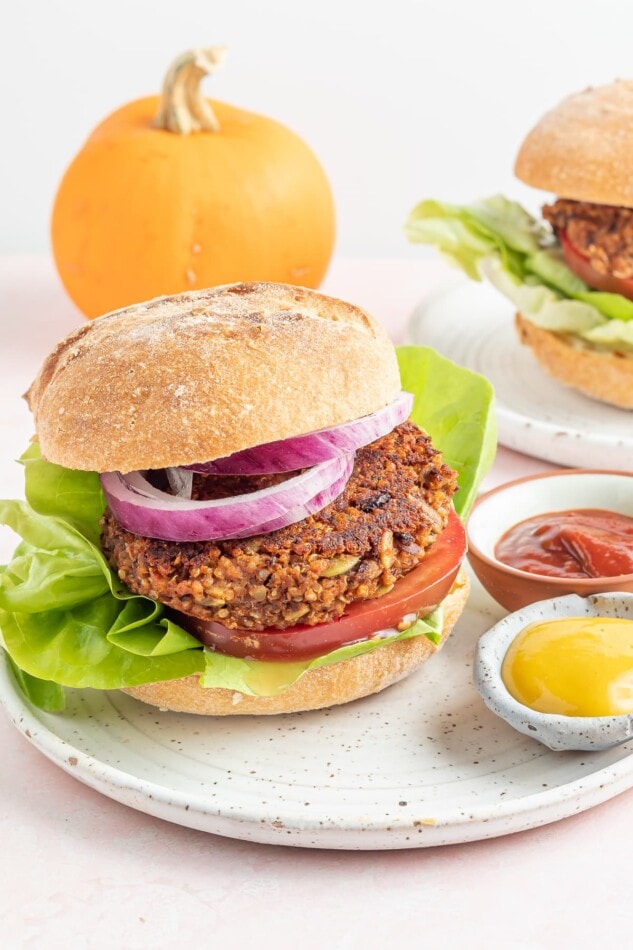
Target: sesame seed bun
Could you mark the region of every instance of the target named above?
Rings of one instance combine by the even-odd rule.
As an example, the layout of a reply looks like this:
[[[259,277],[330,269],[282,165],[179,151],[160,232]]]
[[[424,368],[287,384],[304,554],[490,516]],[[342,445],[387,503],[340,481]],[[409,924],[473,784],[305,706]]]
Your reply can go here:
[[[102,472],[158,468],[191,464],[222,457],[243,449],[347,422],[371,413],[392,402],[401,389],[394,348],[383,328],[361,308],[311,290],[281,284],[243,283],[156,299],[105,315],[70,334],[47,359],[26,396],[34,415],[43,458],[69,468]]]
[[[180,679],[134,687],[123,691],[135,698],[161,709],[205,715],[270,715],[325,708],[345,703],[380,691],[405,677],[440,649],[423,635],[381,647],[372,652],[335,664],[307,672],[291,686],[279,695],[270,697],[252,697],[224,689],[207,689],[199,686],[199,676],[195,675]],[[448,596],[444,599],[444,622],[440,647],[445,642],[465,606],[469,591],[469,578],[462,566]]]
[[[633,142],[633,81],[619,80],[608,85],[584,90],[568,97],[544,115],[524,140],[516,159],[515,174],[528,185],[551,192],[563,198],[594,203],[633,207],[633,177],[631,173]]]

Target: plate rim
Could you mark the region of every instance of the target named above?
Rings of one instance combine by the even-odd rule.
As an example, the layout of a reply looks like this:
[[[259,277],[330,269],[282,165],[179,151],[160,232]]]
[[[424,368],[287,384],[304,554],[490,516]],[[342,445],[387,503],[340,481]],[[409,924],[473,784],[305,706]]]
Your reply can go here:
[[[396,813],[386,808],[379,819],[364,813],[352,818],[339,815],[325,820],[305,814],[300,821],[294,811],[278,816],[284,818],[283,831],[317,835],[315,844],[281,839],[277,843],[324,847],[323,837],[334,833],[355,838],[357,843],[341,844],[336,848],[376,847],[375,843],[358,844],[359,839],[380,836],[391,837],[384,848],[423,847],[448,843],[459,843],[504,835],[549,823],[588,809],[633,787],[633,748],[616,762],[565,783],[517,799],[477,804],[470,808],[441,812],[431,805],[432,818],[414,819],[412,812]],[[228,811],[223,801],[212,804],[199,794],[189,794],[137,776],[82,750],[53,731],[22,694],[3,650],[0,668],[0,703],[17,729],[47,758],[68,774],[97,791],[130,807],[188,827],[199,827],[194,818],[215,818],[233,825],[255,829],[255,835],[230,834],[270,843],[270,834],[257,835],[257,828],[270,827],[277,817],[272,811],[239,802],[238,807]],[[408,832],[412,839],[404,844],[392,841],[395,830],[402,836]],[[125,794],[140,795],[145,804],[129,801]],[[514,817],[517,827],[498,827]],[[412,837],[419,829],[421,821],[426,835]],[[216,827],[201,830],[227,835]],[[442,840],[445,830],[453,841]],[[411,798],[417,789],[411,788],[406,791]],[[566,807],[572,801],[578,808]],[[550,754],[544,747],[542,756]],[[411,809],[419,808],[414,801]]]

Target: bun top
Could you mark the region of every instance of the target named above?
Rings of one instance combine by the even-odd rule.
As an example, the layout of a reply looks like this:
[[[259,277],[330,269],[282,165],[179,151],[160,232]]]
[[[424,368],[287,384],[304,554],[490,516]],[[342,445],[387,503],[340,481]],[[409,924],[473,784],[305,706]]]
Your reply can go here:
[[[116,311],[74,331],[48,357],[26,396],[34,415],[43,458],[66,467],[100,472],[158,468],[204,462],[256,445],[351,421],[391,403],[401,389],[394,349],[384,329],[364,311],[348,303],[303,288],[273,283],[243,283],[155,299]]]
[[[528,184],[568,199],[633,208],[633,81],[619,80],[609,85],[588,89],[570,96],[546,114],[530,132],[522,145],[516,160],[515,175]]]

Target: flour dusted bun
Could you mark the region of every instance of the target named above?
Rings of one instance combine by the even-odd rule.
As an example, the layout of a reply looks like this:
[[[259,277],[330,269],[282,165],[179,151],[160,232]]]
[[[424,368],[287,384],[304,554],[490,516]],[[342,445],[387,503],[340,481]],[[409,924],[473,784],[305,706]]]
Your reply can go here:
[[[516,328],[522,342],[530,347],[537,358],[551,376],[567,385],[603,402],[626,409],[633,409],[633,359],[607,351],[584,349],[574,346],[563,336],[538,327],[517,313],[516,318]]]
[[[34,415],[43,458],[69,468],[105,472],[177,466],[214,459],[246,448],[350,421],[378,410],[394,400],[401,388],[394,348],[380,324],[358,307],[310,290],[282,284],[244,283],[159,298],[105,315],[71,333],[48,358],[26,396]]]
[[[370,653],[305,673],[299,680],[279,695],[271,697],[254,697],[224,689],[206,689],[200,686],[198,675],[175,680],[129,688],[124,691],[139,700],[162,709],[206,715],[269,715],[325,708],[345,703],[378,692],[405,677],[439,649],[423,635],[379,648]],[[470,587],[468,576],[462,567],[448,595],[444,600],[444,621],[441,644],[447,639],[466,604]]]
[[[570,96],[544,115],[523,142],[516,160],[515,174],[528,185],[548,191],[564,198],[593,203],[633,207],[633,190],[632,157],[633,151],[633,81],[619,80],[608,85],[584,90]]]

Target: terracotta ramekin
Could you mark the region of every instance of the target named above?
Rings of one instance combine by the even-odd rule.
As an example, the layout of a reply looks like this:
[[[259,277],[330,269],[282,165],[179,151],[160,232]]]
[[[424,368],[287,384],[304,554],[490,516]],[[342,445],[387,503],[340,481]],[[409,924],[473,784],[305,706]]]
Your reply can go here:
[[[633,593],[633,573],[604,578],[556,578],[531,574],[506,565],[494,558],[494,547],[501,536],[515,524],[536,515],[557,511],[592,508],[613,511],[633,517],[633,472],[590,469],[564,469],[525,477],[499,486],[481,496],[475,504],[467,525],[468,559],[478,579],[494,599],[511,612],[534,602],[573,593],[583,596],[615,591]]]

